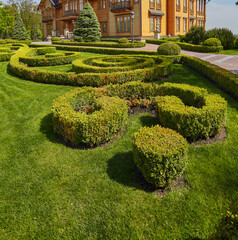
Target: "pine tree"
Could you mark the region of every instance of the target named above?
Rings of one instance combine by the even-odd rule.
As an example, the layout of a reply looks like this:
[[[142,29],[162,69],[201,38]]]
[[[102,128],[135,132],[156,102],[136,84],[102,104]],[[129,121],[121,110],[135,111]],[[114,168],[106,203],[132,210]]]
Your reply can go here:
[[[76,23],[76,27],[74,31],[74,39],[77,41],[91,42],[95,42],[100,41],[101,33],[100,25],[98,21],[98,19],[92,7],[89,2],[86,2],[82,10],[80,11],[78,19]]]
[[[12,39],[21,40],[25,40],[29,39],[29,36],[24,25],[21,17],[19,13],[16,16],[15,20],[15,24],[13,28],[12,37]]]

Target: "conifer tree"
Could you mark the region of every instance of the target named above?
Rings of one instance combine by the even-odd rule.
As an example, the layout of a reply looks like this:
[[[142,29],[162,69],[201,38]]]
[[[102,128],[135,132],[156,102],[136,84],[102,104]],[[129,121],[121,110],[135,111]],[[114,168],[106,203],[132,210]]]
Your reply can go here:
[[[25,40],[29,39],[29,36],[24,25],[21,17],[19,13],[16,15],[15,24],[13,28],[12,37],[12,39],[21,40]]]
[[[93,42],[100,41],[101,33],[100,25],[98,21],[98,19],[92,7],[89,2],[86,2],[82,10],[80,11],[79,16],[76,23],[76,27],[74,31],[74,38],[76,41]]]

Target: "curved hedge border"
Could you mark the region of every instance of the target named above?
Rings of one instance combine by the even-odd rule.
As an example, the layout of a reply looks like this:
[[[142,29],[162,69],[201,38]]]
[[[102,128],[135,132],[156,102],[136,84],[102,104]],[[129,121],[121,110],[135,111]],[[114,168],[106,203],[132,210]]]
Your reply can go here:
[[[15,53],[0,53],[0,62],[9,61],[14,54]]]
[[[52,44],[62,45],[66,45],[83,46],[101,47],[119,48],[136,48],[145,47],[146,45],[146,43],[144,42],[136,41],[133,43],[117,43],[120,41],[115,41],[115,44],[111,43],[105,43],[95,42],[97,43],[89,42],[77,42],[59,41],[52,41]],[[113,41],[112,39],[111,41]]]
[[[75,145],[85,144],[91,146],[96,146],[109,140],[125,127],[125,125],[128,115],[128,108],[126,102],[118,98],[105,96],[98,94],[91,88],[82,88],[75,91],[70,92],[64,96],[62,96],[55,100],[52,108],[53,114],[53,124],[55,132],[63,137],[65,141]],[[84,109],[86,107],[91,110],[91,114]]]
[[[48,53],[56,53],[56,47],[40,47],[42,48],[37,48],[36,50],[36,54],[39,55],[44,55]]]
[[[167,95],[156,99],[156,111],[160,124],[164,127],[166,127],[177,131],[183,136],[189,140],[197,140],[212,137],[219,133],[221,129],[224,125],[226,121],[227,109],[227,104],[225,100],[218,95],[212,95],[207,93],[205,89],[201,89],[197,87],[192,87],[182,84],[176,84],[166,83],[161,85],[161,89],[162,95]]]
[[[58,53],[50,53],[46,54],[45,58],[28,57],[26,57],[32,54],[34,55],[35,54],[38,52],[38,49],[30,49],[26,54],[27,56],[25,57],[21,57],[20,56],[19,61],[31,67],[44,66],[51,66],[68,64],[73,63],[71,62],[79,58],[81,53],[76,53],[68,52],[64,54],[56,55],[54,55]]]
[[[110,84],[121,83],[138,80],[149,81],[159,80],[162,77],[167,75],[171,73],[173,61],[169,59],[162,59],[161,63],[153,67],[122,72],[108,73],[85,73],[81,74],[60,72],[56,71],[48,71],[44,70],[32,69],[20,63],[19,60],[20,57],[25,57],[28,52],[29,48],[28,46],[24,45],[24,47],[21,47],[17,52],[11,59],[9,66],[10,70],[15,74],[26,79],[38,82],[47,83],[59,84],[63,85],[86,86],[92,86],[96,87]],[[156,59],[160,59],[158,56]],[[140,56],[135,56],[136,58]]]
[[[214,82],[220,87],[224,90],[230,93],[237,99],[238,99],[238,75],[231,72],[218,66],[191,56],[182,55],[180,61],[181,63],[185,64],[198,71],[210,79]]]
[[[173,130],[169,129],[157,125],[151,128],[147,127],[143,127],[137,132],[133,136],[133,149],[134,161],[137,166],[141,171],[145,179],[150,183],[157,187],[164,188],[169,188],[173,184],[174,180],[180,176],[183,172],[187,164],[187,160],[186,156],[188,145],[186,140],[179,134]]]
[[[223,50],[223,46],[210,46],[196,45],[187,43],[177,42],[173,42],[175,43],[181,47],[181,49],[190,51],[201,52],[207,53],[212,52],[221,52],[219,51]],[[149,39],[148,39],[147,38],[146,43],[156,44],[158,45],[169,42],[165,40]]]
[[[0,45],[0,53],[4,52],[5,53],[9,53],[11,51],[10,47],[1,47]]]

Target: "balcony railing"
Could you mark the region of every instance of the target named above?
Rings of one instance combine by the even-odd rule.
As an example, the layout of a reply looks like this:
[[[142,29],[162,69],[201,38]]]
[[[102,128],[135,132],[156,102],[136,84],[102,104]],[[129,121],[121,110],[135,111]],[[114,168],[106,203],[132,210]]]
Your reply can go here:
[[[110,4],[111,8],[111,11],[124,10],[128,9],[129,10],[130,10],[132,6],[131,7],[131,2],[129,1],[122,1],[120,2],[115,2]]]
[[[42,20],[45,21],[49,21],[53,19],[52,15],[48,14],[49,15],[43,15]]]
[[[190,15],[194,16],[194,9],[190,9]]]
[[[176,5],[176,11],[178,11],[178,13],[181,9],[181,5]]]
[[[65,11],[64,13],[64,17],[74,16],[78,16],[78,12],[75,10],[68,10],[70,11]]]
[[[199,14],[197,15],[204,16],[204,12],[202,11],[198,11],[197,13]]]

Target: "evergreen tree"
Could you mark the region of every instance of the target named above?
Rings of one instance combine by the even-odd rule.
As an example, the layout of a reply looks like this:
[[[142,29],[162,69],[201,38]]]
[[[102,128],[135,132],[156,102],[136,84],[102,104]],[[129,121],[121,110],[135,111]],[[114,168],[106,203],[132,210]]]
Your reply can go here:
[[[89,2],[86,2],[82,10],[80,11],[78,19],[76,23],[76,27],[74,31],[74,37],[76,41],[93,42],[100,41],[101,33],[100,25],[98,21],[98,19],[92,7]]]
[[[15,24],[13,28],[12,37],[12,39],[21,40],[25,40],[29,39],[29,36],[24,25],[21,17],[19,13],[16,15]]]

